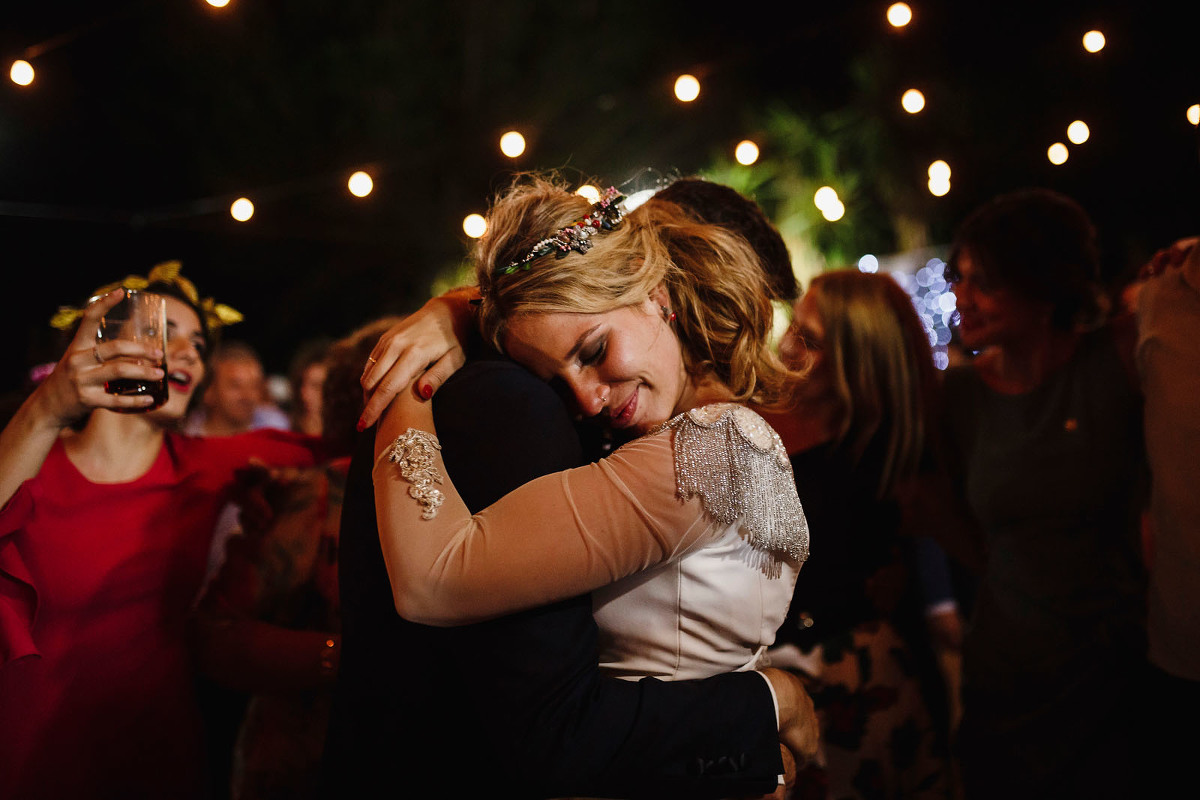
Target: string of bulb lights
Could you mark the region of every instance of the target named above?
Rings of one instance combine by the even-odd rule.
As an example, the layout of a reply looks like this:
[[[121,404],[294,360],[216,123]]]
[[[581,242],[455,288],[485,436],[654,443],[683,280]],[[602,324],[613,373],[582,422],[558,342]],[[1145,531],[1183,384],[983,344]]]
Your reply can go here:
[[[19,87],[32,87],[37,79],[33,63],[39,55],[73,37],[77,32],[69,32],[46,43],[27,48],[22,58],[12,61],[9,71],[10,80]],[[1065,129],[1065,141],[1054,141],[1047,146],[1046,157],[1055,166],[1065,164],[1071,154],[1069,145],[1082,146],[1090,140],[1091,131],[1085,120],[1074,120]],[[813,202],[826,220],[836,222],[844,217],[846,209],[833,186],[822,186],[814,194]],[[942,197],[951,191],[951,167],[947,161],[940,159],[929,164],[927,189],[933,196]],[[688,104],[697,100],[703,89],[700,79],[693,74],[680,74],[673,83],[674,97],[679,103]],[[354,170],[346,180],[346,190],[356,198],[365,199],[373,193],[375,178],[366,170]],[[254,192],[248,192],[228,202],[228,215],[237,222],[248,223],[255,214]],[[511,160],[525,155],[527,147],[525,137],[517,130],[509,130],[498,139],[499,151]],[[919,87],[905,89],[899,99],[899,105],[907,114],[918,115],[927,109],[927,99]],[[886,9],[886,20],[895,29],[902,29],[912,23],[914,16],[912,5],[897,1]],[[735,145],[733,155],[737,163],[746,166],[756,163],[760,154],[759,143],[746,138]],[[1081,35],[1081,45],[1086,52],[1093,54],[1101,52],[1107,44],[1104,32],[1092,29]],[[463,232],[469,237],[478,238],[486,233],[486,220],[479,213],[469,213],[462,221]],[[1193,126],[1200,126],[1200,102],[1187,107],[1185,114],[1187,122]],[[577,190],[580,195],[598,197],[599,189],[585,184]],[[204,0],[212,8],[221,9],[229,5],[230,0]],[[194,207],[210,205],[197,202]]]

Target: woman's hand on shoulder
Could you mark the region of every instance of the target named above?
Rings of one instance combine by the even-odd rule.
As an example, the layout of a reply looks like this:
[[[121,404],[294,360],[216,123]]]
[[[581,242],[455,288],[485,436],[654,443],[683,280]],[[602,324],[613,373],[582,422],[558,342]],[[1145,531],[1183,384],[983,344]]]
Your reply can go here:
[[[164,376],[160,368],[137,363],[138,358],[162,358],[162,352],[131,341],[115,340],[97,343],[97,333],[102,317],[124,297],[124,290],[117,289],[92,302],[84,312],[75,335],[62,357],[36,391],[38,404],[48,424],[59,427],[65,427],[82,418],[94,408],[137,409],[150,405],[154,399],[147,395],[126,396],[107,393],[105,383],[120,378],[155,380]]]
[[[416,382],[416,394],[428,400],[437,390],[466,360],[466,343],[472,335],[474,316],[470,302],[477,294],[473,287],[454,290],[426,302],[424,306],[392,327],[382,336],[369,357],[361,382],[364,393],[365,405],[357,427],[362,430],[375,424],[396,395]]]

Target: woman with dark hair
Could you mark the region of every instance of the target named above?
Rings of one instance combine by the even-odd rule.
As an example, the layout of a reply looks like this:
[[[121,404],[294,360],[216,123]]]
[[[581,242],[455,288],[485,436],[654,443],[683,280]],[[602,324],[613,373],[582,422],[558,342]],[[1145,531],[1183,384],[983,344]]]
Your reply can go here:
[[[1132,318],[1107,315],[1108,302],[1100,287],[1096,233],[1085,211],[1074,200],[1037,188],[999,196],[970,215],[957,232],[950,260],[950,278],[957,301],[962,346],[978,355],[945,375],[948,432],[959,485],[946,502],[965,501],[974,531],[973,548],[984,556],[963,653],[963,717],[958,734],[967,797],[1136,797],[1135,695],[1144,665],[1144,570],[1139,539],[1147,485],[1140,396],[1132,360]]]
[[[191,625],[200,669],[219,684],[251,694],[232,752],[232,796],[240,800],[275,797],[300,798],[316,796],[318,770],[328,725],[332,690],[340,659],[341,626],[337,582],[340,520],[346,478],[363,398],[358,381],[363,363],[381,334],[401,318],[384,317],[361,327],[342,339],[322,344],[323,358],[308,363],[320,365],[324,376],[316,406],[328,460],[314,467],[275,474],[265,467],[258,471],[253,503],[264,507],[243,517],[243,534],[230,541],[224,562],[198,601]]]
[[[925,477],[936,465],[937,376],[927,335],[907,293],[891,276],[839,269],[814,276],[799,302],[779,348],[786,362],[807,372],[786,412],[765,415],[785,442],[814,540],[812,554],[798,585],[777,645],[768,652],[773,666],[789,668],[804,678],[822,724],[822,757],[797,774],[797,797],[866,797],[949,798],[952,784],[944,719],[946,697],[926,629],[916,570],[917,531],[906,529],[901,500],[910,484]]]
[[[206,791],[201,724],[184,622],[202,582],[216,517],[229,498],[237,470],[253,458],[280,464],[311,464],[313,441],[281,432],[258,432],[236,437],[200,439],[176,433],[195,390],[206,375],[205,359],[217,327],[241,318],[234,310],[201,298],[173,261],[100,290],[82,310],[60,309],[57,326],[79,325],[63,357],[0,433],[0,651],[0,794],[6,797],[199,797]],[[167,343],[163,370],[135,362],[152,355],[144,345],[96,341],[100,318],[122,298],[126,287],[166,296]],[[150,397],[108,394],[103,385],[116,378],[159,379],[165,374],[170,392],[164,405],[146,412]]]

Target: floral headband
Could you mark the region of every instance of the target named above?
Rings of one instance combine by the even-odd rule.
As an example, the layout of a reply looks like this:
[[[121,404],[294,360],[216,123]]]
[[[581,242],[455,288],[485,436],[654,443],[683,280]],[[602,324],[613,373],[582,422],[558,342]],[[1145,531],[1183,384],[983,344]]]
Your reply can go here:
[[[524,257],[495,271],[499,274],[511,274],[519,269],[529,270],[532,261],[554,251],[557,258],[563,258],[572,251],[586,253],[594,245],[590,240],[593,235],[615,229],[622,222],[624,211],[620,204],[627,198],[614,187],[609,187],[597,202],[592,204],[591,210],[582,219],[556,231],[548,237],[537,242]]]
[[[129,275],[122,280],[98,288],[89,299],[89,303],[118,288],[140,290],[154,284],[164,284],[174,286],[198,309],[203,313],[208,328],[212,330],[242,321],[244,316],[232,307],[215,302],[212,297],[200,299],[194,283],[180,274],[181,261],[167,261],[154,266],[147,276]],[[61,306],[50,321],[51,326],[60,330],[67,330],[82,317],[85,309]]]

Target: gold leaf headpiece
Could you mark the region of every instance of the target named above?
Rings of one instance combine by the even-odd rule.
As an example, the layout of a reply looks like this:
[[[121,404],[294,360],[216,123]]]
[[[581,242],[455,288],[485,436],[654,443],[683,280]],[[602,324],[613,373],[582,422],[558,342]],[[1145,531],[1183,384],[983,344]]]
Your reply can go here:
[[[105,294],[118,288],[141,290],[153,284],[165,284],[174,286],[195,306],[203,313],[209,330],[213,330],[242,321],[244,315],[227,305],[216,303],[211,297],[201,299],[193,282],[180,274],[181,261],[175,260],[160,263],[152,268],[147,276],[129,275],[122,280],[105,285],[95,290],[89,300],[89,304]],[[51,326],[60,330],[67,330],[78,321],[85,309],[61,306],[50,321]]]

